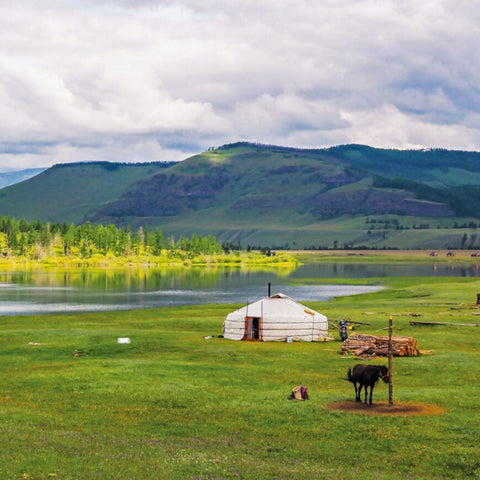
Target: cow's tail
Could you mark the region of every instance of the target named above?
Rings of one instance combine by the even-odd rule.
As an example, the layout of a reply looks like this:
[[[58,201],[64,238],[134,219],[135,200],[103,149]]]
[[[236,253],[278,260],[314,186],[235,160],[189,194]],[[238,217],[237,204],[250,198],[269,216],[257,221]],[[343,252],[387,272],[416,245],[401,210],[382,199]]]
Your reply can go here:
[[[351,368],[349,368],[347,374],[347,378],[344,380],[346,380],[353,383],[352,373]]]

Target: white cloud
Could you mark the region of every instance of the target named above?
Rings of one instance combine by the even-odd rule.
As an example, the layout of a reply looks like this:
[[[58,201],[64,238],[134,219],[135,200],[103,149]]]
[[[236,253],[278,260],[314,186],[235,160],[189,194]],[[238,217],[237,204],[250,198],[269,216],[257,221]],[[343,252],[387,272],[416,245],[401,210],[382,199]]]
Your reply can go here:
[[[418,117],[412,117],[400,111],[393,105],[383,105],[370,111],[361,111],[344,112],[342,116],[351,125],[347,134],[353,143],[364,144],[377,147],[412,149],[425,148],[443,148],[461,150],[478,150],[478,131],[467,126],[433,123],[425,121]]]
[[[386,0],[333,0],[318,2],[311,0],[246,0],[236,3],[223,0],[43,0],[20,0],[0,3],[0,169],[97,159],[124,161],[164,160],[178,154],[177,161],[210,146],[242,140],[310,147],[355,142],[398,148],[442,147],[480,150],[478,113],[480,100],[477,82],[480,58],[474,47],[478,43],[480,14],[468,0],[427,0],[423,2]]]

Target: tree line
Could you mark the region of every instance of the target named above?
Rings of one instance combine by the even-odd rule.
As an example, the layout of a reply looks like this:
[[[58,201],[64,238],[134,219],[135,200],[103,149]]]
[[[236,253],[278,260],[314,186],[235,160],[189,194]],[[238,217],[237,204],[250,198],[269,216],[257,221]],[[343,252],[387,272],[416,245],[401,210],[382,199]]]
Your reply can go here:
[[[222,247],[213,236],[193,235],[189,238],[181,236],[177,241],[171,236],[165,236],[161,230],[157,228],[140,227],[135,232],[129,227],[118,227],[112,224],[107,225],[86,223],[80,225],[68,224],[43,223],[39,221],[30,222],[24,219],[17,220],[9,217],[0,216],[0,257],[19,256],[39,260],[49,257],[61,257],[87,259],[97,255],[106,256],[125,257],[135,255],[148,255],[159,256],[166,255],[170,257],[190,258],[199,255],[210,255],[222,253]]]

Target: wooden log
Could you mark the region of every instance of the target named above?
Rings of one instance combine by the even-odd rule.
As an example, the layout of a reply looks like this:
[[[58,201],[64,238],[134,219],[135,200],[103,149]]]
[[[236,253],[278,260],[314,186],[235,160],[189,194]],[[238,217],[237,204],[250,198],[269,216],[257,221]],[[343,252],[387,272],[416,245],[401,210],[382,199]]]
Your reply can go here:
[[[409,321],[410,325],[415,326],[466,326],[479,327],[480,325],[479,323],[453,323],[431,322],[427,322]]]
[[[342,343],[342,352],[345,354],[351,354],[357,356],[363,355],[388,356],[389,336],[377,336],[362,334],[353,334]],[[393,356],[417,356],[419,352],[417,341],[414,338],[405,336],[392,337],[392,352]]]

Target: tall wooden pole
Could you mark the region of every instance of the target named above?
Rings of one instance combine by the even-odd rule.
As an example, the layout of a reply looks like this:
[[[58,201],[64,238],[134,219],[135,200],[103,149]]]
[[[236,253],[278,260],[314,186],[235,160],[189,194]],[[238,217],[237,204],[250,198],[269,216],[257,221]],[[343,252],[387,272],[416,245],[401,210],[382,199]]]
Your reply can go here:
[[[388,355],[388,366],[389,372],[388,370],[389,378],[389,405],[392,406],[393,404],[393,363],[392,359],[393,355],[392,341],[393,319],[392,315],[390,315],[389,320],[389,332]]]

